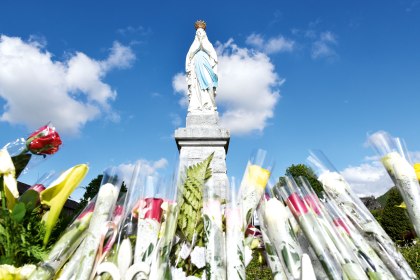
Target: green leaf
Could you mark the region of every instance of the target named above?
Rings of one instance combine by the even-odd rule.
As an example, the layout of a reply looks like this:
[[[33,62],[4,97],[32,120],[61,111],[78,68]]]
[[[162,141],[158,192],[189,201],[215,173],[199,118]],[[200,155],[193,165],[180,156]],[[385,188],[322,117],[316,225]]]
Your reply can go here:
[[[154,247],[153,243],[150,243],[148,247],[148,248],[143,256],[142,260],[143,262],[147,260],[145,259],[152,254]]]
[[[212,172],[210,165],[213,155],[212,153],[208,158],[201,162],[187,168],[186,177],[182,190],[183,201],[180,207],[180,210],[178,218],[178,229],[190,244],[192,242],[194,235],[198,235],[197,244],[203,243],[204,231],[203,233],[204,227],[201,211],[203,204],[203,188],[206,181],[211,177]]]
[[[26,208],[24,203],[20,202],[14,206],[12,213],[12,219],[18,223],[22,221],[24,217],[26,212]]]
[[[21,202],[25,204],[26,210],[29,213],[33,211],[33,210],[37,205],[38,199],[39,201],[39,194],[37,191],[33,190],[28,190],[22,194],[19,198],[19,202]]]
[[[7,236],[7,233],[5,228],[0,224],[0,235]]]

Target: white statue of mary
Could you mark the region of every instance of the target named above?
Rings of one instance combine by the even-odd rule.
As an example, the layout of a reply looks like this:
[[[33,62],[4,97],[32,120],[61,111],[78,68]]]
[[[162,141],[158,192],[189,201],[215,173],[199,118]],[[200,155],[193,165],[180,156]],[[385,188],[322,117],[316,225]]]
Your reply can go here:
[[[200,20],[195,23],[196,31],[196,36],[188,52],[186,59],[186,66],[188,89],[189,104],[188,111],[192,113],[197,112],[213,112],[217,110],[216,103],[215,104],[216,89],[218,85],[217,64],[217,53],[208,39],[205,31],[206,27],[206,23]]]

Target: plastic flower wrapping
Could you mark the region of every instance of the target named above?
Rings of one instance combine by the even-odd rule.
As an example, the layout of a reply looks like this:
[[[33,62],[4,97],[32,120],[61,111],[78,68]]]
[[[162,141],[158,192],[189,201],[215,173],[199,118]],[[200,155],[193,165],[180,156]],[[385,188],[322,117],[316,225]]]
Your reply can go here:
[[[61,144],[60,136],[50,124],[34,132],[27,138],[8,143],[0,152],[1,205],[0,228],[0,279],[70,279],[102,280],[133,279],[169,280],[218,279],[246,280],[245,270],[254,250],[264,251],[267,264],[272,272],[273,279],[349,279],[418,279],[396,247],[340,174],[335,170],[322,153],[312,152],[310,159],[326,192],[318,196],[305,178],[286,176],[282,184],[269,183],[273,162],[265,151],[259,150],[249,158],[241,181],[237,181],[233,178],[223,184],[229,196],[223,197],[215,191],[211,165],[214,154],[210,154],[202,161],[186,167],[181,161],[171,179],[149,171],[140,164],[133,169],[128,177],[116,168],[105,169],[98,193],[63,231],[55,232],[65,202],[87,173],[87,164],[76,165],[59,174],[47,174],[21,195],[17,190],[17,177],[31,168],[30,162],[38,157],[42,160],[56,152]],[[410,199],[416,195],[412,166],[408,164],[402,154],[387,148],[382,160],[385,167],[401,191],[409,193],[403,196],[412,219],[416,219],[416,207]],[[258,217],[259,229],[252,222],[252,217]],[[376,144],[382,150],[384,145]]]
[[[287,279],[300,279],[301,273],[301,265],[302,251],[298,242],[295,230],[290,221],[293,217],[287,207],[280,201],[276,198],[267,194],[261,201],[258,209],[258,213],[264,242],[269,262],[276,263],[276,258],[279,258],[281,265],[279,266],[286,269],[278,269],[277,274],[273,273],[274,278],[279,277],[283,279],[287,277]]]
[[[308,161],[315,169],[318,175],[318,180],[322,182],[325,191],[362,235],[376,253],[381,259],[387,268],[396,279],[417,279],[417,277],[396,247],[393,242],[360,199],[353,191],[342,175],[336,169],[321,151],[311,151]]]
[[[406,205],[407,210],[411,221],[418,236],[420,233],[420,187],[415,170],[410,162],[408,154],[405,150],[404,142],[400,138],[395,138],[384,132],[379,131],[369,137],[369,142],[375,149],[381,158],[380,160],[400,192]]]
[[[242,221],[242,204],[238,197],[238,185],[234,176],[230,181],[230,188],[228,200],[225,211],[226,227],[226,253],[227,279],[245,279],[245,252],[244,225]]]

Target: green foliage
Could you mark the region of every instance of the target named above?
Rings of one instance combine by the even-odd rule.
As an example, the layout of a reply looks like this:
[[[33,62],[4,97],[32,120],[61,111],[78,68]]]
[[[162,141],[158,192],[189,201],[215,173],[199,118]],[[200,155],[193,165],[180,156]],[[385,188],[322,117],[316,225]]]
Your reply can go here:
[[[399,249],[404,257],[417,276],[420,276],[420,242],[417,238],[416,243],[410,246],[405,246]]]
[[[43,242],[45,231],[45,227],[41,219],[42,210],[38,207],[31,212],[27,212],[24,203],[20,202],[14,208],[12,212],[2,208],[0,223],[0,264],[12,264],[16,266],[20,266],[24,264],[36,263],[42,260],[46,255],[49,248],[43,248]]]
[[[381,224],[382,216],[383,209],[373,209],[375,210],[370,210],[371,213],[377,221]]]
[[[45,258],[52,244],[54,244],[63,228],[55,227],[52,232],[52,237],[46,247],[43,242],[46,231],[45,225],[42,219],[45,210],[40,206],[36,205],[39,199],[38,193],[34,191],[27,191],[19,198],[18,202],[10,212],[5,205],[6,199],[3,190],[1,189],[0,226],[0,264],[9,264],[17,267],[26,264],[36,264]],[[0,175],[0,186],[3,186],[3,179]]]
[[[92,179],[90,183],[84,188],[85,192],[81,200],[80,201],[75,213],[79,213],[86,207],[87,203],[97,195],[101,186],[101,183],[103,179],[103,175],[102,174],[95,177],[97,178]],[[127,192],[127,187],[125,183],[126,182],[122,182],[120,193],[120,195]],[[115,178],[106,178],[110,183],[114,183],[117,179],[117,177],[113,177]]]
[[[394,242],[400,241],[404,241],[407,235],[412,229],[412,225],[407,215],[406,210],[398,207],[395,207],[401,204],[403,200],[399,192],[395,187],[388,192],[388,198],[385,207],[384,207],[380,221],[381,225]]]
[[[273,279],[272,274],[270,269],[264,261],[264,258],[262,258],[262,252],[257,250],[255,250],[253,254],[253,258],[246,268],[246,279],[255,280],[269,280]]]
[[[377,197],[376,200],[380,203],[382,207],[385,207],[386,204],[390,193],[397,188],[394,186],[382,195]]]
[[[317,180],[317,177],[315,173],[311,168],[304,164],[298,164],[296,165],[292,165],[286,169],[286,175],[290,175],[296,179],[300,176],[302,176],[306,178],[318,196],[323,190],[322,184]],[[280,176],[278,184],[276,185],[280,186],[284,186],[285,184],[285,178]]]
[[[198,235],[197,245],[203,246],[203,223],[201,210],[203,206],[203,187],[205,183],[211,176],[211,172],[210,163],[213,157],[213,153],[209,157],[202,162],[189,167],[188,166],[186,177],[182,191],[183,202],[181,205],[178,220],[178,229],[190,244],[192,243],[194,235]]]
[[[184,260],[177,260],[177,257],[181,249],[182,243],[185,242],[191,246],[204,246],[204,223],[202,218],[203,196],[203,188],[206,181],[211,177],[212,172],[210,165],[213,155],[212,153],[208,158],[201,162],[187,168],[186,173],[186,177],[184,183],[180,188],[182,194],[182,198],[180,202],[180,208],[177,221],[177,233],[181,240],[173,249],[172,258],[173,263],[178,261],[177,266],[182,268],[189,275],[201,276],[204,268],[198,269],[192,264],[190,258]]]

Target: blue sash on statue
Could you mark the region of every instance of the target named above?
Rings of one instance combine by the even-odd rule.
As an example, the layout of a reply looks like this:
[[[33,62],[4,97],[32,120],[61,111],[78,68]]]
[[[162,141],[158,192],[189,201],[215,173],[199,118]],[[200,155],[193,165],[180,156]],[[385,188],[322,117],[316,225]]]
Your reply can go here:
[[[218,78],[216,74],[214,72],[209,62],[209,57],[207,53],[201,50],[195,54],[195,70],[196,74],[201,90],[205,90],[210,88],[211,87],[217,87],[218,85]],[[208,76],[204,73],[208,73],[210,77],[210,80],[208,80]]]

